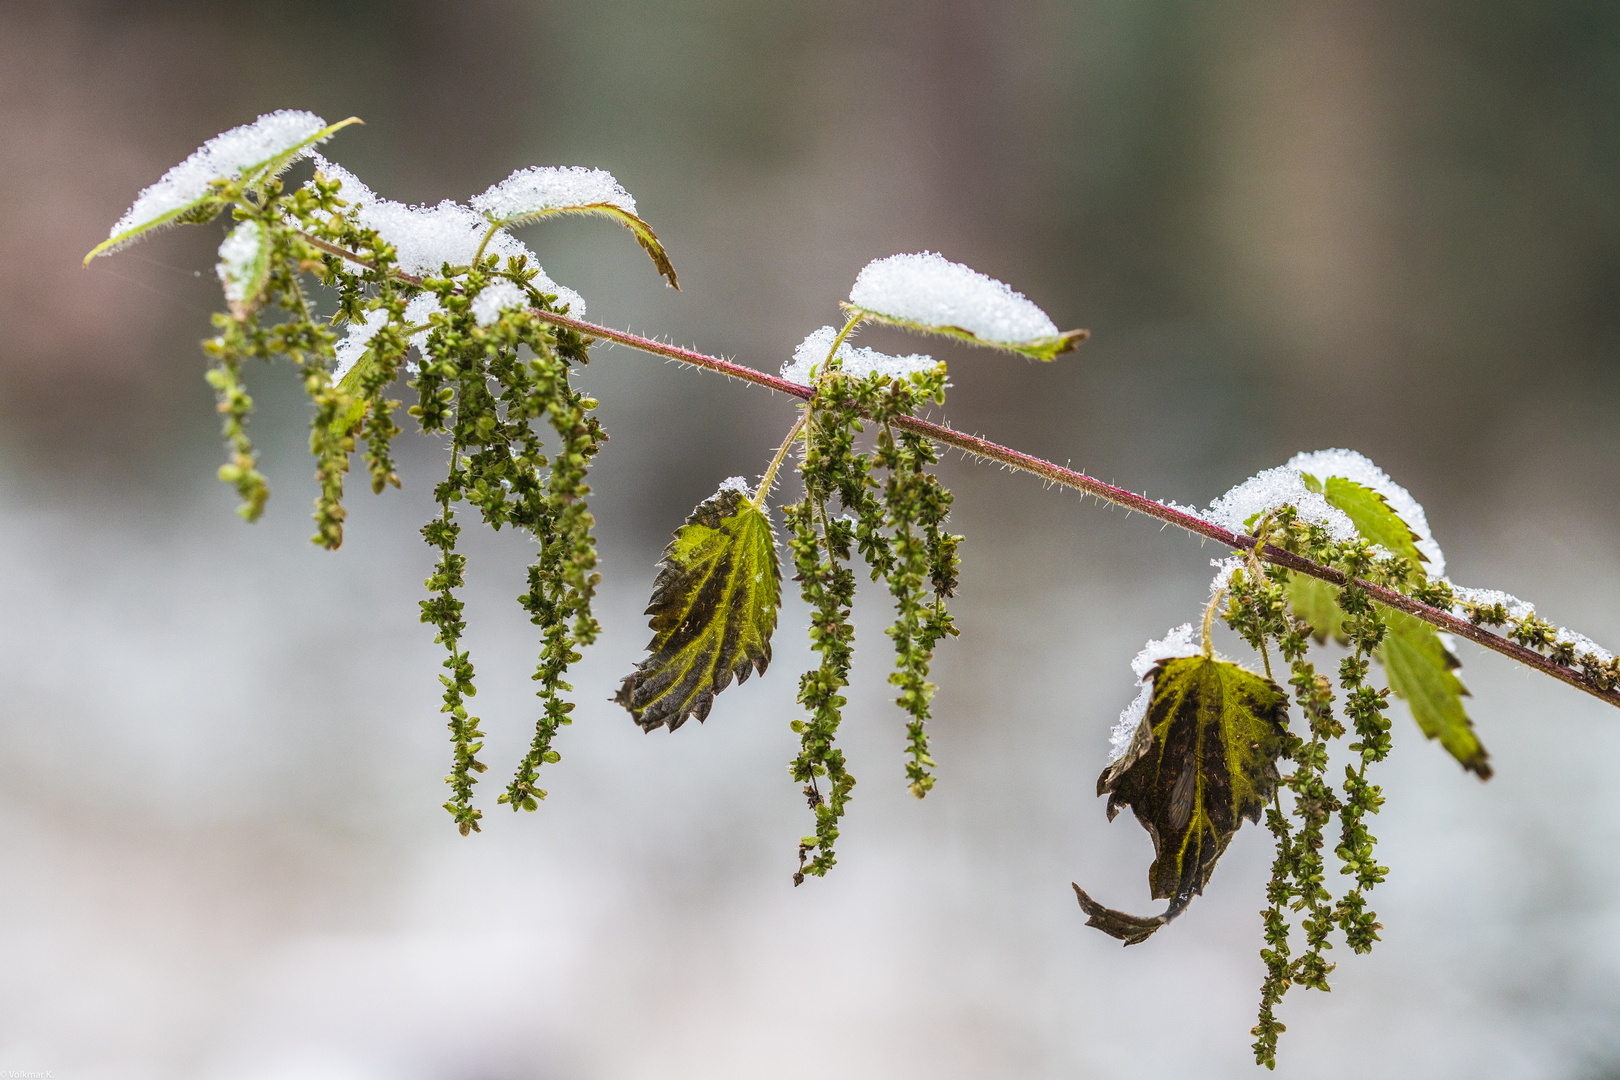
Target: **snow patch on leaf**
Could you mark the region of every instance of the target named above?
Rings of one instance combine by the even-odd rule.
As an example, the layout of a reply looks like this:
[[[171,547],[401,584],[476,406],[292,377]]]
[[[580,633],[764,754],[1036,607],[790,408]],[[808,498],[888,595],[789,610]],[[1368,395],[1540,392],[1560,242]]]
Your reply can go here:
[[[1416,536],[1415,546],[1428,562],[1427,572],[1434,577],[1443,577],[1445,573],[1445,560],[1443,552],[1433,537],[1423,508],[1404,487],[1396,483],[1377,465],[1360,453],[1345,449],[1327,449],[1322,451],[1299,453],[1289,460],[1286,467],[1325,480],[1330,477],[1339,477],[1362,485],[1382,495],[1390,508]]]
[[[859,274],[850,293],[850,302],[859,308],[921,326],[960,328],[987,342],[1013,344],[1059,336],[1059,330],[1043,310],[1006,284],[933,252],[900,254],[872,261]]]
[[[221,281],[225,299],[233,311],[254,298],[263,283],[263,271],[268,267],[262,251],[265,231],[258,221],[242,221],[227,236],[218,249],[219,261],[216,267],[216,274]]]
[[[156,183],[143,190],[132,205],[107,234],[111,239],[181,209],[205,196],[213,180],[234,178],[247,169],[287,151],[320,132],[327,124],[321,117],[306,111],[280,110],[260,116],[257,120],[217,135],[165,173]],[[312,153],[308,149],[294,158]]]
[[[495,222],[565,208],[602,204],[614,206],[632,214],[636,212],[636,201],[618,182],[612,174],[604,170],[581,167],[556,167],[535,166],[522,169],[470,200],[471,206]]]
[[[348,335],[335,345],[336,366],[333,373],[333,381],[340,381],[354,366],[367,349],[371,341],[388,322],[388,312],[383,309],[374,309],[366,312],[360,321],[350,323]]]
[[[1197,655],[1201,650],[1200,632],[1191,622],[1170,630],[1163,638],[1149,641],[1131,662],[1131,669],[1141,687],[1139,694],[1122,712],[1110,734],[1111,750],[1109,762],[1117,761],[1127,750],[1146,711],[1153,692],[1153,684],[1144,682],[1150,672],[1163,660]]]
[[[1234,533],[1245,534],[1251,517],[1289,505],[1296,507],[1300,520],[1321,525],[1335,541],[1346,542],[1355,539],[1358,533],[1348,516],[1328,503],[1322,495],[1307,488],[1298,469],[1285,465],[1264,471],[1236,486],[1213,502],[1204,516]]]
[[[497,280],[486,286],[471,302],[471,311],[478,326],[485,327],[497,321],[506,310],[528,307],[528,296],[524,289],[509,280]]]

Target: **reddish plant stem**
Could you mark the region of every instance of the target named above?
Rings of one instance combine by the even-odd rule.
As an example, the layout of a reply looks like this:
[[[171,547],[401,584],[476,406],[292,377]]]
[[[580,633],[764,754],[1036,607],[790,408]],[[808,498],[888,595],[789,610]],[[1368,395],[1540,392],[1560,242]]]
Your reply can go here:
[[[896,417],[892,424],[981,458],[991,460],[1171,524],[1244,553],[1255,552],[1257,540],[1080,473],[972,435],[914,417]],[[1355,582],[1377,601],[1531,667],[1619,708],[1620,691],[1604,690],[1583,672],[1556,663],[1542,654],[1459,617],[1363,579]],[[812,398],[814,389],[724,359],[567,316],[531,308],[539,319],[584,335],[686,363],[805,400]],[[1257,553],[1267,562],[1343,587],[1347,574],[1266,543]],[[372,264],[344,249],[304,234],[304,239],[316,247],[365,267]],[[422,279],[396,270],[394,276],[419,286]]]

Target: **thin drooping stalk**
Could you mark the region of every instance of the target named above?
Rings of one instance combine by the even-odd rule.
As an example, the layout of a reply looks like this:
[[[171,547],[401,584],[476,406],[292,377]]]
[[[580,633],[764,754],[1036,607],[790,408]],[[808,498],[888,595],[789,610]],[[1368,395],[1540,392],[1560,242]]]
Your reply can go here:
[[[1558,663],[1532,649],[1433,606],[1269,544],[1083,474],[990,441],[909,415],[894,417],[893,425],[981,458],[995,462],[1165,522],[1238,551],[1251,552],[1268,562],[1342,587],[1351,581],[1376,601],[1515,660],[1620,708],[1620,690],[1606,690],[1585,673]],[[729,376],[807,401],[813,397],[814,389],[717,357],[571,317],[532,308],[534,317],[592,338],[604,340]],[[371,266],[369,261],[337,246],[303,234],[312,246],[360,265]],[[422,279],[396,270],[390,275],[419,286]]]

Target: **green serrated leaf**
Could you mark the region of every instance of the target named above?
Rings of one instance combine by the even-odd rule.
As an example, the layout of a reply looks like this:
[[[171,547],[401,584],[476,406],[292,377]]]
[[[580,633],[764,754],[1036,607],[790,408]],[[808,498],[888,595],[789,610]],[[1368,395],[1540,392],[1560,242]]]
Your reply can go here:
[[[1208,882],[1216,863],[1244,818],[1257,823],[1279,780],[1276,762],[1285,742],[1287,696],[1276,684],[1229,662],[1199,656],[1161,661],[1149,674],[1154,686],[1147,711],[1127,752],[1103,771],[1098,783],[1098,795],[1109,794],[1109,819],[1128,805],[1153,839],[1157,856],[1148,873],[1152,897],[1171,901],[1164,915],[1143,918],[1103,908],[1075,886],[1090,924],[1130,945],[1143,940],[1178,915]]]
[[[655,264],[659,273],[664,276],[672,287],[679,289],[678,279],[672,263],[650,225],[636,215],[614,204],[602,202],[572,206],[555,207],[502,219],[490,217],[492,224],[500,228],[514,228],[537,222],[547,217],[558,215],[593,215],[602,216],[618,221],[630,230]]]
[[[755,669],[763,675],[771,659],[770,638],[775,627],[781,594],[780,571],[773,529],[767,513],[740,491],[727,486],[698,506],[665,550],[647,613],[655,635],[649,646],[650,656],[625,678],[615,698],[647,732],[664,725],[675,731],[690,715],[704,721],[717,695],[735,681],[744,683]]]
[[[83,265],[87,266],[95,257],[131,242],[149,233],[173,224],[201,224],[213,220],[224,207],[224,203],[211,193],[183,206],[175,209],[109,238],[91,250],[83,259]]]
[[[1417,536],[1388,504],[1383,495],[1364,485],[1341,477],[1329,476],[1324,483],[1309,475],[1302,475],[1308,489],[1320,492],[1330,504],[1344,512],[1364,538],[1385,548],[1394,554],[1407,557],[1418,568],[1428,560],[1416,547]]]
[[[1415,721],[1428,738],[1437,740],[1466,769],[1486,780],[1493,774],[1488,755],[1477,736],[1460,700],[1468,692],[1455,673],[1460,661],[1446,648],[1437,631],[1429,624],[1400,612],[1388,611],[1384,614],[1389,628],[1376,654],[1384,667],[1391,690],[1409,705]]]
[[[1020,354],[1043,362],[1054,360],[1057,355],[1073,351],[1078,344],[1089,337],[1089,330],[1074,330],[1050,337],[1010,343],[988,340],[960,327],[944,325],[930,325],[900,318],[871,310],[845,301],[840,306],[851,316],[858,315],[865,321],[895,326],[917,333],[947,337],[981,347]]]

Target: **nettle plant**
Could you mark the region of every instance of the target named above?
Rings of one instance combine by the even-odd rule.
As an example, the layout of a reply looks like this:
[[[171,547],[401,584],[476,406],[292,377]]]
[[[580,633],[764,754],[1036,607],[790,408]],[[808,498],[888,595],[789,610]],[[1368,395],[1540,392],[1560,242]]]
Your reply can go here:
[[[1492,770],[1463,706],[1456,634],[1620,706],[1620,660],[1587,638],[1542,620],[1531,605],[1500,592],[1453,585],[1420,504],[1365,457],[1343,449],[1302,454],[1237,486],[1204,511],[1158,502],[917,416],[947,391],[946,366],[926,355],[888,356],[850,343],[860,325],[875,322],[1049,361],[1081,342],[1009,286],[931,253],[896,255],[867,265],[842,306],[842,324],[810,332],[778,376],[585,321],[583,298],[552,281],[513,231],[562,213],[605,216],[627,226],[672,287],[677,273],[629,194],[607,172],[577,168],[524,168],[464,204],[413,207],[386,200],[314,150],[343,127],[305,112],[278,111],[216,137],[146,190],[85,262],[172,223],[205,224],[230,209],[235,223],[218,251],[226,307],[205,347],[231,457],[219,475],[239,491],[243,518],[259,518],[269,494],[245,427],[253,404],[241,381],[245,360],[291,360],[314,407],[310,444],[317,466],[316,543],[335,550],[343,541],[343,483],[359,441],[373,492],[399,484],[389,444],[400,431],[388,392],[406,372],[418,428],[449,438],[448,474],[434,489],[439,511],[421,532],[438,555],[420,610],[445,648],[442,703],[454,748],[446,808],[463,835],[479,830],[483,812],[473,804],[484,737],[467,701],[476,693],[459,589],[466,561],[455,549],[464,518],[523,531],[537,544],[521,603],[539,632],[538,711],[533,740],[496,802],[532,812],[547,795],[537,782],[574,707],[567,669],[600,632],[591,604],[599,578],[586,475],[607,436],[572,379],[596,340],[615,342],[792,395],[804,405],[757,483],[730,477],[677,529],[660,562],[648,611],[654,639],[613,697],[645,731],[705,719],[722,690],[768,668],[782,592],[782,556],[769,505],[780,465],[796,460],[803,497],[781,508],[794,580],[813,612],[807,633],[819,663],[800,677],[799,755],[788,766],[813,815],[814,831],[799,840],[794,884],[827,874],[855,782],[836,743],[854,651],[855,556],[894,599],[892,684],[906,721],[905,783],[919,800],[935,785],[927,733],[934,648],[956,632],[946,605],[957,583],[961,538],[946,529],[952,498],[931,470],[946,445],[1129,508],[1228,546],[1201,617],[1146,645],[1131,666],[1142,688],[1114,726],[1112,760],[1097,782],[1110,818],[1128,806],[1152,838],[1151,896],[1168,902],[1163,913],[1143,918],[1107,908],[1073,886],[1089,923],[1129,945],[1146,940],[1200,895],[1242,820],[1265,821],[1277,847],[1264,913],[1265,971],[1254,1050],[1258,1062],[1274,1066],[1278,1003],[1292,984],[1327,990],[1333,936],[1359,954],[1379,939],[1367,893],[1385,877],[1367,821],[1384,801],[1368,770],[1390,752],[1390,696],[1402,698],[1419,728],[1483,781]],[[1215,654],[1210,630],[1219,618],[1255,650],[1259,671]],[[307,157],[314,178],[290,190],[280,174]],[[1329,775],[1330,747],[1350,736],[1343,778]],[[1333,671],[1313,661],[1330,640],[1345,651]]]

